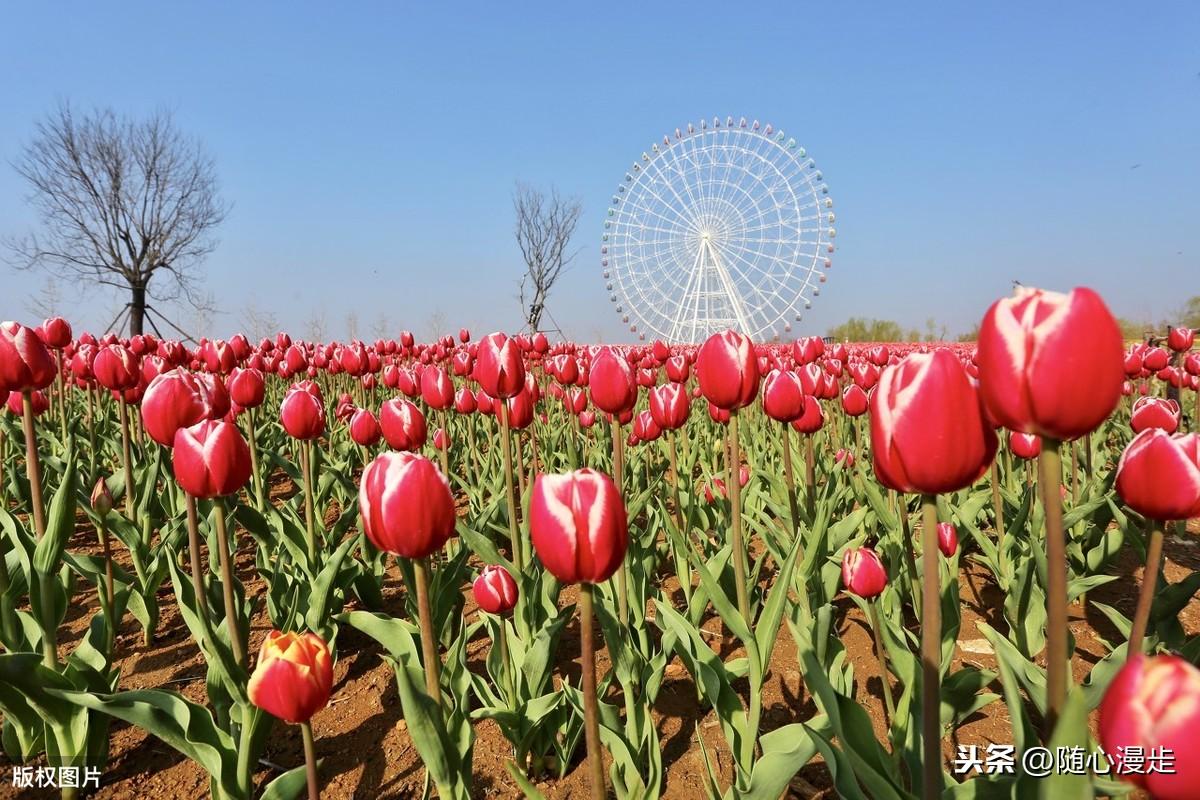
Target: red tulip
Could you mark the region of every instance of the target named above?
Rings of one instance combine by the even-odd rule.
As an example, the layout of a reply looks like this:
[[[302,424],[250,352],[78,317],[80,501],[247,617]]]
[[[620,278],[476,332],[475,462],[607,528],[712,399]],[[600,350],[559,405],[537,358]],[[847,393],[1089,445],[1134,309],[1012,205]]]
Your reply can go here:
[[[369,409],[359,409],[351,417],[349,427],[352,440],[357,444],[364,447],[371,447],[378,443],[382,435],[380,426],[374,414]]]
[[[137,358],[125,346],[118,344],[110,344],[99,349],[92,363],[92,371],[97,382],[103,387],[112,391],[121,392],[137,386],[140,380],[139,364]]]
[[[1041,438],[1034,434],[1027,434],[1016,432],[1010,432],[1009,437],[1009,446],[1012,452],[1019,458],[1027,460],[1037,458],[1041,452]]]
[[[1200,353],[1191,353],[1184,359],[1184,368],[1192,377],[1200,376]]]
[[[265,383],[263,374],[259,370],[252,368],[233,369],[226,385],[232,400],[243,408],[255,408],[262,404],[265,396]]]
[[[53,358],[34,330],[15,322],[7,321],[0,324],[0,389],[20,393],[44,388],[52,383],[58,371]]]
[[[411,559],[423,558],[438,550],[454,535],[456,520],[454,501],[447,480],[430,460],[411,452],[387,452],[374,459],[364,470],[360,484],[359,502],[364,531],[368,539],[380,550]]]
[[[731,414],[729,410],[718,407],[710,402],[708,406],[709,417],[718,424],[725,425],[729,423]]]
[[[186,492],[196,498],[203,499],[234,494],[246,484],[251,475],[251,464],[249,447],[235,424],[228,422],[207,420],[187,428],[181,428],[176,432],[173,448],[173,467],[176,480]]]
[[[794,429],[805,434],[814,434],[822,428],[824,423],[824,416],[820,401],[810,396],[806,396],[803,415],[792,423]]]
[[[533,546],[545,567],[562,583],[600,583],[611,577],[622,563],[628,543],[626,511],[620,493],[610,477],[590,469],[582,469],[564,474],[540,474],[535,480],[530,504],[529,521]]]
[[[1193,434],[1172,436],[1162,430],[1150,428],[1137,435],[1126,448],[1117,466],[1116,488],[1119,495],[1128,506],[1149,519],[1162,520],[1186,519],[1200,515],[1200,436]]]
[[[425,444],[427,437],[427,427],[425,417],[416,405],[404,398],[395,398],[384,403],[381,408],[379,420],[383,434],[390,447],[396,450],[418,450]]]
[[[453,384],[448,374],[443,368],[436,366],[430,366],[423,370],[421,377],[421,396],[426,404],[435,409],[446,409],[452,405],[454,397],[454,389]]]
[[[645,410],[640,412],[635,416],[633,424],[632,434],[638,441],[645,442],[655,441],[661,435],[662,431],[649,410]]]
[[[1161,370],[1166,368],[1170,362],[1170,356],[1167,350],[1160,347],[1150,347],[1143,351],[1143,369],[1156,373]]]
[[[988,311],[981,325],[977,357],[981,393],[995,421],[1010,429],[1062,440],[1075,439],[1097,427],[1119,403],[1124,372],[1122,336],[1119,327],[1101,298],[1089,288],[1076,288],[1068,295],[1020,287],[1015,297],[997,301]]]
[[[1132,783],[1147,790],[1155,800],[1190,800],[1200,796],[1200,739],[1194,734],[1200,722],[1200,671],[1182,658],[1172,655],[1145,656],[1136,653],[1117,674],[1108,687],[1099,708],[1099,739],[1104,750],[1114,761],[1113,771]],[[1172,771],[1146,771],[1146,759],[1155,747],[1173,755]],[[1134,761],[1134,751],[1142,752],[1142,760]]]
[[[681,355],[677,355],[669,358],[666,362],[666,373],[669,381],[677,383],[686,383],[690,375],[690,365],[685,356]]]
[[[450,438],[445,428],[439,427],[434,432],[432,439],[434,447],[440,450],[445,450],[449,448],[450,444]]]
[[[40,391],[31,391],[30,395],[33,417],[39,417],[49,409],[49,402],[44,392]],[[7,395],[6,405],[9,412],[18,417],[23,416],[23,394],[17,391],[13,391]]]
[[[164,446],[173,447],[177,432],[182,428],[187,428],[213,416],[209,400],[209,391],[195,375],[182,368],[176,368],[159,375],[148,385],[142,399],[142,418],[144,428],[153,440]]]
[[[763,381],[761,398],[764,412],[774,420],[786,423],[793,422],[803,415],[806,405],[806,399],[798,376],[795,372],[776,369],[767,373]]]
[[[871,428],[874,468],[876,476],[882,484],[897,491],[933,494],[961,489],[976,481],[991,463],[998,443],[992,428],[984,422],[977,391],[961,363],[948,349],[937,349],[930,353],[912,353],[898,364],[885,369],[871,398]]]
[[[851,384],[843,391],[841,400],[843,409],[850,417],[858,417],[867,411],[869,401],[867,393],[857,384]]]
[[[752,343],[749,338],[730,330],[710,336],[698,350],[696,367],[700,389],[710,403],[724,410],[734,411],[752,403],[758,391],[759,371]]]
[[[474,378],[488,395],[497,398],[506,398],[514,396],[525,386],[525,371],[522,352],[516,340],[508,338],[505,334],[497,332],[484,337],[478,344],[474,374]]]
[[[683,426],[686,422],[690,413],[690,400],[686,391],[682,385],[677,383],[667,383],[657,387],[649,392],[649,410],[655,421],[662,430],[674,430]]]
[[[1149,396],[1137,398],[1133,405],[1131,417],[1131,427],[1135,433],[1152,428],[1160,429],[1169,434],[1176,432],[1179,426],[1181,418],[1181,411],[1178,401],[1170,400]]]
[[[455,396],[455,409],[458,414],[468,414],[473,413],[477,410],[477,405],[475,396],[468,388],[464,387],[458,390]]]
[[[820,337],[813,336],[800,339],[793,343],[793,357],[797,364],[806,364],[813,363],[824,354],[825,350],[824,340]]]
[[[595,413],[590,410],[584,410],[578,416],[578,421],[582,429],[589,429],[595,424]]]
[[[835,454],[835,464],[842,467],[851,468],[855,465],[855,457],[853,451],[845,449],[839,449]]]
[[[292,385],[281,404],[281,423],[288,434],[297,440],[312,440],[320,437],[325,429],[325,412],[324,403],[318,391],[313,391],[306,385],[308,381]]]
[[[958,548],[958,541],[956,528],[951,522],[940,522],[937,526],[937,545],[940,552],[947,558],[953,557]]]
[[[1185,327],[1176,327],[1170,329],[1168,335],[1168,347],[1175,352],[1184,352],[1190,350],[1193,346],[1195,339],[1195,333],[1191,328]]]
[[[326,642],[314,633],[281,632],[272,630],[267,636],[260,650],[258,662],[247,686],[249,699],[257,707],[290,724],[304,723],[328,704],[333,682],[333,669],[331,656]]]
[[[887,572],[881,560],[874,550],[868,547],[849,548],[844,552],[842,562],[842,582],[847,590],[865,599],[871,599],[881,594],[887,584]]]
[[[43,340],[47,347],[54,349],[63,349],[72,342],[72,329],[69,323],[61,317],[54,317],[45,320],[40,328]]]
[[[628,362],[622,355],[605,346],[592,360],[589,375],[589,390],[592,404],[601,410],[611,414],[619,414],[624,411],[632,409],[636,403],[638,390]]]
[[[489,565],[483,569],[472,585],[473,595],[478,606],[487,613],[501,615],[515,608],[518,598],[518,587],[511,574],[503,567],[496,565]]]

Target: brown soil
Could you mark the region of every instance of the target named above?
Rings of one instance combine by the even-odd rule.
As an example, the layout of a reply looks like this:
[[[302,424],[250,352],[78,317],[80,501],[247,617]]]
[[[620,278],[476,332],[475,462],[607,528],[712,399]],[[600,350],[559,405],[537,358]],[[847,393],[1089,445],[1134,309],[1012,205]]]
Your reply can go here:
[[[332,702],[312,720],[325,798],[405,798],[421,795],[423,765],[406,731],[391,668],[381,660],[379,645],[351,628],[341,630]],[[690,675],[677,658],[667,665],[666,679],[654,709],[666,768],[666,798],[702,797],[703,762],[695,738],[697,729],[726,782],[732,778],[732,762],[715,713],[700,708]],[[205,702],[204,661],[177,611],[169,582],[160,591],[161,621],[155,643],[145,648],[139,623],[127,616],[116,643],[115,658],[121,669],[121,689],[160,688],[177,690],[193,701]],[[111,755],[95,798],[192,798],[208,795],[208,776],[195,764],[137,728],[115,721],[111,729]],[[763,731],[810,718],[815,707],[804,689],[793,640],[784,625],[772,657],[763,696]],[[999,592],[978,566],[966,565],[961,576],[962,625],[953,668],[967,664],[993,670],[997,663],[991,654],[964,651],[962,644],[983,639],[977,624],[981,619],[1004,631]],[[845,644],[859,684],[854,695],[868,711],[881,742],[886,735],[879,673],[867,620],[849,600],[838,601],[845,613],[838,635]],[[488,721],[476,724],[474,797],[522,797],[503,766],[511,752],[497,725]],[[1011,743],[1012,735],[1006,705],[998,700],[962,723],[942,747],[947,758],[953,757],[956,745]],[[1105,653],[1095,633],[1113,639],[1115,635],[1103,614],[1072,605],[1070,627],[1076,639],[1075,678],[1078,682]],[[261,787],[281,771],[304,763],[299,728],[277,723],[255,778]],[[1142,567],[1127,547],[1115,567],[1121,579],[1094,591],[1090,597],[1132,615]],[[1200,567],[1200,549],[1190,537],[1171,537],[1166,543],[1164,573],[1174,583]],[[77,595],[59,636],[63,656],[74,646],[98,604],[95,590]],[[828,773],[819,757],[800,771],[789,797],[834,798]],[[551,798],[587,798],[587,774],[578,761],[564,779],[539,782],[537,787]],[[579,629],[573,622],[563,637],[556,670],[578,682]],[[254,570],[253,541],[242,535],[236,561],[251,597],[265,591]],[[737,649],[716,618],[702,624],[715,651],[730,655]],[[401,613],[403,586],[393,566],[385,583],[385,608]],[[82,522],[69,547],[76,552],[97,552],[93,530]],[[482,634],[468,647],[471,669],[482,669],[489,643]],[[1200,601],[1192,600],[1180,617],[1189,634],[1200,632]],[[250,652],[255,652],[270,626],[264,610],[253,621]],[[0,753],[0,797],[15,796],[9,780],[12,764]],[[465,612],[469,622],[478,614],[468,589]],[[608,669],[607,650],[597,651],[600,674]],[[27,790],[22,797],[55,797],[55,792]],[[272,495],[290,495],[291,486],[276,486]],[[573,602],[575,588],[566,589],[561,602]],[[678,589],[671,577],[665,589]]]

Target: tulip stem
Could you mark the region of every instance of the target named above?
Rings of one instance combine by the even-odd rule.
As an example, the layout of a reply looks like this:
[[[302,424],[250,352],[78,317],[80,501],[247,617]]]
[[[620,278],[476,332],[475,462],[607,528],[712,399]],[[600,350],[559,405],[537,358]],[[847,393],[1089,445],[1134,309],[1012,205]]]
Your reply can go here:
[[[878,600],[870,600],[868,603],[876,653],[879,663],[881,680],[886,712],[885,726],[889,727],[895,718],[895,707],[882,631],[878,605]]]
[[[509,423],[508,405],[506,401],[499,403],[502,453],[504,461],[504,471],[510,540],[513,562],[519,575],[524,571],[524,565],[518,524],[516,503],[513,487],[513,463],[511,439],[511,434]]]
[[[196,500],[190,493],[185,493],[188,530],[189,550],[193,589],[195,595],[196,611],[205,634],[211,638],[212,633],[209,615],[207,592],[205,587],[204,578],[205,572],[201,561],[198,519]]]
[[[216,523],[216,531],[225,613],[234,659],[239,666],[246,667],[246,651],[242,636],[234,590],[234,579],[227,536],[226,513],[223,498],[216,498],[214,502]]]
[[[101,514],[98,519],[97,527],[105,565],[105,590],[106,610],[109,615],[113,614],[114,592],[114,575],[109,535],[108,529],[106,524],[105,515]],[[112,652],[113,639],[115,630],[120,621],[111,617],[109,620],[107,637],[108,655]]]
[[[681,538],[685,541],[690,541],[690,532],[685,529],[684,519],[679,488],[679,473],[677,447],[678,431],[669,431],[669,453],[675,517],[677,530]],[[691,571],[686,552],[675,552],[677,576],[681,586],[686,606],[690,607],[691,599]],[[672,539],[672,550],[676,548]]]
[[[815,460],[813,434],[805,434],[805,471],[807,512],[810,519],[815,518]]]
[[[606,793],[605,775],[599,733],[597,687],[593,624],[593,586],[588,583],[580,583],[579,602],[581,646],[582,691],[584,702],[585,724],[585,735],[592,800],[604,800]]]
[[[896,505],[901,528],[901,550],[905,560],[905,564],[911,578],[911,592],[914,613],[918,621],[922,619],[922,606],[921,599],[922,589],[914,554],[914,543],[910,529],[907,500],[903,493],[898,492],[896,496]]]
[[[448,446],[449,434],[447,422],[447,417],[445,409],[438,409],[440,425],[443,432],[442,445],[439,449],[440,460],[443,474],[448,482],[451,475],[449,467],[448,452]]]
[[[731,411],[729,426],[729,463],[730,483],[729,490],[732,509],[733,537],[733,553],[735,576],[735,586],[739,611],[743,619],[749,626],[752,622],[751,617],[746,572],[746,557],[742,527],[741,504],[740,457],[738,434],[738,410]]]
[[[319,781],[313,733],[309,722],[302,722],[300,725],[302,734],[305,757],[308,794],[309,800],[319,800]]]
[[[1066,702],[1069,670],[1069,658],[1067,650],[1067,563],[1060,491],[1062,473],[1060,441],[1048,437],[1043,440],[1043,448],[1039,458],[1040,482],[1045,518],[1045,529],[1047,564],[1047,619],[1046,626],[1047,700],[1046,729],[1048,739]]]
[[[1127,661],[1142,653],[1142,646],[1157,585],[1163,547],[1164,523],[1160,520],[1150,519],[1148,523],[1150,537],[1143,576],[1127,649]]]
[[[440,670],[440,662],[436,642],[434,637],[432,615],[429,595],[427,562],[425,558],[412,560],[415,580],[426,682],[426,690],[436,705],[441,706],[441,697],[439,676]]]
[[[247,409],[247,424],[251,461],[256,510],[262,511],[264,504],[263,478],[260,473],[254,408]]]
[[[129,417],[127,404],[122,396],[119,400],[119,414],[122,436],[122,452],[125,487],[125,494],[124,501],[126,516],[130,521],[136,522],[134,512],[134,486],[133,482]]]
[[[620,422],[614,414],[611,419],[613,478],[618,492],[623,497],[623,485],[624,463]],[[619,618],[622,626],[628,625],[630,611],[627,584],[626,559],[623,558],[617,573],[617,586]]]
[[[34,416],[31,391],[22,391],[23,415],[23,424],[26,446],[26,469],[30,487],[30,497],[37,541],[41,542],[46,532],[45,512],[38,451],[34,423]],[[53,611],[54,607],[52,585],[58,578],[52,574],[39,581],[39,590],[43,614],[42,624],[43,632],[42,640],[43,662],[46,666],[57,671],[57,626]]]
[[[798,502],[795,485],[793,462],[790,441],[790,423],[785,422],[781,424],[783,460],[785,477],[788,493],[789,508],[791,517],[791,530],[793,539],[799,538],[799,519]],[[807,586],[800,580],[803,560],[803,548],[801,544],[795,563],[795,577],[802,609],[807,612],[810,606]]]
[[[306,440],[301,443],[301,464],[304,493],[304,500],[307,542],[310,569],[315,574],[319,571],[317,542],[315,528],[315,501],[313,489],[312,464],[312,445],[311,440]]]
[[[921,690],[922,701],[923,771],[923,797],[928,800],[940,797],[942,790],[942,770],[940,706],[941,646],[940,569],[937,541],[937,506],[936,495],[922,495],[922,544],[923,594],[921,624],[921,639],[923,678]]]

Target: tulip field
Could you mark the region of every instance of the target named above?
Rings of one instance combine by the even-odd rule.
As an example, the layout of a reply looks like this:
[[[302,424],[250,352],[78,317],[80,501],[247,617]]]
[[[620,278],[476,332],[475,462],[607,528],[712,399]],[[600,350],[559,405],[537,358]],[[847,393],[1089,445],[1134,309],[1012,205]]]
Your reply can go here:
[[[758,344],[731,330],[698,344],[597,345],[530,335],[446,335],[435,341],[307,342],[287,336],[179,342],[148,335],[95,337],[60,320],[0,323],[0,745],[0,795],[47,797],[371,798],[376,797],[859,798],[1200,797],[1200,553],[1195,546],[1200,505],[1200,355],[1193,330],[1177,327],[1150,341],[1126,342],[1103,299],[1085,287],[1061,293],[1023,288],[985,310],[976,343],[841,343],[814,337]]]

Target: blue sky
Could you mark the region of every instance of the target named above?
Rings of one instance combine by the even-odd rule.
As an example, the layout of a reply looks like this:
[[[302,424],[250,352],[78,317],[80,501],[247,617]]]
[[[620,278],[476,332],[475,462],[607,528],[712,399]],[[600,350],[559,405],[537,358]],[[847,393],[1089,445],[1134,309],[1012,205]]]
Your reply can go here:
[[[584,202],[576,263],[550,300],[552,315],[578,340],[627,340],[603,292],[597,248],[607,202],[629,163],[661,135],[700,117],[734,115],[771,121],[797,137],[825,173],[838,213],[838,249],[828,284],[799,332],[818,333],[852,315],[888,318],[916,327],[932,316],[954,333],[969,329],[1014,279],[1051,288],[1091,285],[1122,315],[1162,318],[1200,288],[1200,4],[1060,3],[1021,4],[711,3],[563,4],[41,3],[7,7],[0,46],[0,235],[20,235],[36,223],[10,165],[40,117],[62,99],[136,114],[169,107],[183,130],[200,138],[217,162],[224,197],[234,205],[207,266],[206,286],[221,309],[208,332],[228,335],[242,326],[247,305],[274,312],[281,326],[301,333],[314,313],[323,314],[329,336],[344,336],[351,313],[365,336],[377,319],[423,333],[435,317],[482,332],[521,326],[514,290],[522,267],[513,237],[510,195],[516,179],[557,187]],[[0,267],[0,318],[29,318],[26,301],[46,279]],[[117,299],[65,287],[61,310],[88,325],[103,327],[118,306]]]

